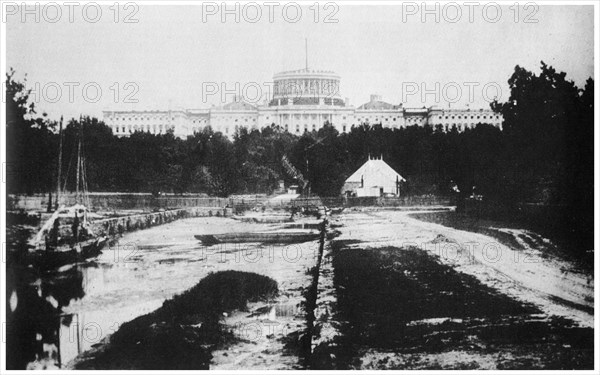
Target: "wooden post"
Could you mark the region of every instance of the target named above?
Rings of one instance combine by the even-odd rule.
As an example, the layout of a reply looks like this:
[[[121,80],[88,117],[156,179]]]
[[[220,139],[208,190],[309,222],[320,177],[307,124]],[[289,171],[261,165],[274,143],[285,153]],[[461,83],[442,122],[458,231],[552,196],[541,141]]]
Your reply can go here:
[[[57,352],[57,357],[58,367],[61,368],[62,366],[61,350],[60,339],[61,318],[61,317],[59,314],[58,318],[58,322],[57,335],[58,339]]]
[[[49,194],[47,207],[47,211],[48,213],[52,212],[52,193],[50,190]]]

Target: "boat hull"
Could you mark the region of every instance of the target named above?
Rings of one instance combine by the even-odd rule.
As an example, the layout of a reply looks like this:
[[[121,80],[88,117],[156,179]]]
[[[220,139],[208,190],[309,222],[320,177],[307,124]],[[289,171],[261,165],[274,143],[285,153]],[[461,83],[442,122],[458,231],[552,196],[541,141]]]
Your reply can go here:
[[[206,245],[212,245],[222,243],[248,243],[252,242],[269,243],[278,243],[283,244],[307,242],[317,240],[319,237],[319,233],[309,232],[238,232],[236,233],[215,234],[207,235],[195,235],[195,238],[199,240]]]
[[[60,247],[54,250],[40,250],[30,253],[30,263],[35,268],[46,271],[56,269],[66,265],[83,261],[87,259],[95,257],[99,255],[107,242],[107,237],[101,237],[77,244],[75,248],[65,247]]]
[[[290,223],[294,221],[293,219],[288,216],[270,216],[272,217],[266,216],[233,216],[232,218],[239,221],[243,222],[254,223],[269,224],[286,223]]]

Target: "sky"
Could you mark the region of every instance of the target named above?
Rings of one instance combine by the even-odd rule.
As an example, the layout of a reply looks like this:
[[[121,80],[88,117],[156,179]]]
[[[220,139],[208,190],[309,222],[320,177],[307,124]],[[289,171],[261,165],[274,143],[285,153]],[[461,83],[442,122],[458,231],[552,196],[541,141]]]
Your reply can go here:
[[[381,95],[384,101],[409,107],[425,106],[487,108],[494,96],[506,101],[509,95],[507,81],[517,65],[538,73],[541,60],[563,72],[580,87],[594,74],[594,10],[592,6],[541,5],[537,8],[518,9],[502,6],[498,14],[494,8],[460,6],[460,15],[454,6],[429,4],[430,14],[418,3],[399,5],[352,5],[345,3],[320,4],[318,13],[304,5],[301,16],[294,5],[284,8],[284,3],[272,8],[259,1],[260,18],[255,7],[229,5],[230,14],[225,13],[220,1],[206,5],[137,5],[126,9],[102,7],[99,15],[91,5],[84,12],[81,6],[72,9],[70,21],[68,9],[63,7],[61,15],[52,7],[39,8],[39,22],[21,9],[5,9],[7,66],[16,69],[19,80],[27,73],[28,86],[36,91],[34,98],[39,112],[47,112],[51,118],[76,117],[80,114],[101,117],[103,110],[148,110],[208,107],[230,101],[235,92],[252,98],[269,94],[273,73],[304,68],[306,59],[305,40],[308,44],[308,64],[310,68],[335,71],[341,78],[340,94],[356,106],[368,102],[371,93]]]

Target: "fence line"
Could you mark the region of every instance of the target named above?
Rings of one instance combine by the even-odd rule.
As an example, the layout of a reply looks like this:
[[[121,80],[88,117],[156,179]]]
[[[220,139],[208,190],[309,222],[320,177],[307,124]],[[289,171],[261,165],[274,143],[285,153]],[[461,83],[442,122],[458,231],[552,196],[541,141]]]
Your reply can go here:
[[[170,195],[157,197],[146,193],[91,193],[88,197],[93,210],[137,210],[152,211],[158,209],[167,209],[201,207],[219,208],[232,207],[239,211],[251,209],[255,207],[278,208],[310,206],[345,207],[358,207],[377,206],[382,207],[452,205],[454,201],[448,197],[432,196],[379,197],[303,197],[294,199],[278,200],[271,200],[263,195],[257,195],[233,196],[228,198],[197,196],[176,196]],[[24,196],[20,195],[9,195],[7,201],[8,210],[42,211],[47,209],[49,196],[45,195]],[[75,194],[69,194],[61,197],[61,204],[71,205],[76,203]]]

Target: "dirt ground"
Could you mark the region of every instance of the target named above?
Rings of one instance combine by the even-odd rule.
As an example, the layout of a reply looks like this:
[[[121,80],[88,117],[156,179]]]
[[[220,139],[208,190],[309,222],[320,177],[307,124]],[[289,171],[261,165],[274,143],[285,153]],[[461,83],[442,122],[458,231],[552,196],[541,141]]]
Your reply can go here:
[[[339,335],[330,348],[339,368],[370,369],[593,369],[593,329],[594,281],[591,275],[583,273],[571,263],[537,248],[534,241],[523,241],[524,232],[513,229],[504,232],[515,235],[521,246],[514,248],[483,234],[463,231],[410,218],[410,212],[355,210],[334,217],[331,224],[342,234],[332,241],[334,274],[334,284],[338,298],[335,315],[339,325]]]
[[[309,363],[308,368],[373,369],[593,369],[594,279],[568,261],[542,250],[545,239],[517,229],[496,228],[516,238],[501,243],[485,234],[464,231],[418,220],[410,216],[415,210],[390,211],[362,209],[331,216],[329,233],[340,232],[326,243],[328,270],[319,281],[317,301],[328,301],[318,316],[330,322],[322,334],[324,345],[317,350],[326,354]],[[273,301],[249,303],[247,311],[225,312],[221,321],[233,339],[211,350],[210,368],[220,370],[242,369],[251,370],[305,369],[301,344],[308,339],[307,292],[312,289],[319,250],[319,241],[291,245],[233,244],[203,246],[192,236],[235,231],[254,231],[281,228],[283,224],[246,223],[224,218],[194,218],[127,234],[95,260],[81,269],[85,295],[74,299],[64,307],[63,312],[75,315],[84,326],[97,327],[98,335],[82,332],[82,350],[88,350],[128,321],[159,308],[165,300],[188,289],[212,272],[228,270],[250,272],[270,277],[279,284],[279,294]],[[75,357],[78,348],[64,344],[61,348],[65,360]],[[321,333],[311,332],[313,338]]]
[[[266,224],[246,223],[226,218],[205,217],[186,219],[160,226],[127,234],[111,247],[105,249],[94,265],[84,269],[85,291],[83,298],[73,300],[64,309],[65,313],[76,314],[84,325],[98,327],[92,339],[82,341],[83,350],[89,349],[117,330],[121,324],[159,308],[165,300],[190,288],[209,273],[227,270],[251,272],[270,277],[279,284],[280,295],[268,303],[249,303],[249,310],[224,314],[222,322],[233,334],[234,339],[231,344],[213,351],[213,358],[210,364],[211,369],[245,368],[250,369],[272,369],[295,368],[299,366],[299,357],[294,343],[305,329],[304,291],[311,285],[312,277],[309,272],[316,265],[319,241],[285,245],[277,245],[253,243],[204,246],[193,235],[232,232],[260,231],[276,229],[286,224]],[[74,358],[73,348],[63,347],[63,353],[73,353],[67,359]]]

